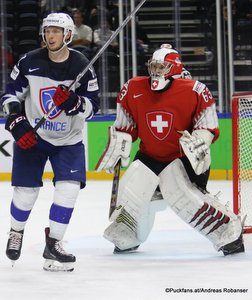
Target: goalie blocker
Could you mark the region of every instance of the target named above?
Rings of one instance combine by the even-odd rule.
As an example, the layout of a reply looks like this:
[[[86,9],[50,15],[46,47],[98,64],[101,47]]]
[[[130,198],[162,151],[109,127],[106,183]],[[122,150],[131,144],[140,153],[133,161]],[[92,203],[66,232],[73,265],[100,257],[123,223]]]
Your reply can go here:
[[[130,155],[132,144],[132,138],[130,134],[118,131],[116,129],[114,126],[110,126],[112,127],[109,127],[108,135],[109,137],[107,146],[102,155],[95,168],[98,172],[104,169],[105,171],[109,173],[113,173],[115,167],[120,158],[122,167],[124,167],[128,166],[130,159]]]
[[[183,220],[211,241],[217,251],[223,251],[224,255],[242,252],[244,252],[244,248],[242,236],[242,226],[240,218],[234,214],[231,210],[218,202],[218,199],[207,193],[202,193],[198,188],[193,185],[188,176],[183,164],[180,159],[176,159],[170,164],[157,176],[139,160],[134,161],[127,170],[120,182],[118,194],[118,207],[112,215],[113,223],[104,231],[104,237],[110,241],[120,250],[134,249],[146,240],[152,227],[154,219],[153,211],[151,208],[151,200],[155,190],[158,185],[164,198],[175,213]]]

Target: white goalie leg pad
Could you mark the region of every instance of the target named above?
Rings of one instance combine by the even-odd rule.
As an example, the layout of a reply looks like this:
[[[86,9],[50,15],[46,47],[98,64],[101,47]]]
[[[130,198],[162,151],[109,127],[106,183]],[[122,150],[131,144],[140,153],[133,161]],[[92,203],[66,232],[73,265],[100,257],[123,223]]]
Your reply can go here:
[[[120,181],[118,193],[118,204],[116,210],[112,213],[111,220],[114,222],[104,231],[104,237],[113,243],[122,250],[130,248],[138,245],[146,240],[153,225],[154,220],[154,216],[150,215],[150,201],[159,182],[159,177],[140,161],[136,159],[129,167]]]
[[[164,198],[166,198],[170,206],[176,214],[210,240],[216,249],[220,250],[221,247],[238,239],[242,231],[242,225],[239,217],[233,213],[230,209],[218,202],[217,198],[208,194],[204,194],[196,187],[192,184],[186,172],[182,163],[179,159],[176,159],[159,174],[160,180],[160,189]]]

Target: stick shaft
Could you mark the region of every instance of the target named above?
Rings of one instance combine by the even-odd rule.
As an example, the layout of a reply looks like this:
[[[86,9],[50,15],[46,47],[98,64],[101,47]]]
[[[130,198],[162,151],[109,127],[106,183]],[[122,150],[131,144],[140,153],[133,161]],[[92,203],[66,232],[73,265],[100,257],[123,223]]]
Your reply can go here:
[[[89,62],[82,72],[77,75],[77,77],[73,81],[68,88],[69,91],[76,81],[78,82],[86,73],[89,69],[96,61],[107,48],[110,44],[115,38],[118,34],[127,24],[130,20],[137,12],[145,2],[147,0],[142,0],[132,11],[125,19],[121,25],[115,30],[111,36],[95,55]],[[54,110],[55,106],[52,106],[50,110],[45,114],[44,115],[36,125],[34,128],[34,132],[36,132],[39,128],[46,120],[50,115],[53,110]]]
[[[46,114],[43,115],[43,116],[35,126],[33,130],[35,133],[39,128],[40,126],[44,124],[44,123],[51,113],[51,112],[57,107],[53,105]]]
[[[127,24],[136,13],[141,7],[145,2],[147,0],[142,0],[135,8],[125,19],[121,25],[115,30],[111,36],[90,61],[88,65],[85,68],[77,77],[71,84],[69,88],[69,90],[74,83],[74,82],[80,80],[80,79],[88,70],[101,55],[107,48],[119,33]]]
[[[109,220],[116,207],[117,202],[117,198],[119,185],[120,174],[121,164],[121,160],[119,160],[116,165],[114,169],[114,174],[112,186],[111,198],[110,202],[109,215]]]

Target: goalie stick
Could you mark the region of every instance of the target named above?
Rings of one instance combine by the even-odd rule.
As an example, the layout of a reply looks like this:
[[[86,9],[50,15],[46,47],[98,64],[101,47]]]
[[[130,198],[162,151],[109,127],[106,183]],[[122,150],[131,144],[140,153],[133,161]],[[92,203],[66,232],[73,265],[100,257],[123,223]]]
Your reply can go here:
[[[74,83],[79,81],[92,66],[95,62],[101,55],[115,38],[118,34],[127,24],[130,20],[136,13],[141,7],[145,2],[147,0],[142,0],[132,11],[125,19],[122,23],[114,32],[111,36],[90,61],[82,72],[77,75],[77,76],[70,85],[67,89],[70,90]],[[35,132],[38,130],[41,125],[45,122],[52,112],[52,111],[57,107],[53,105],[49,110],[48,112],[43,115],[43,116],[36,125],[33,130]]]
[[[116,165],[115,164],[114,173],[112,187],[111,197],[109,211],[109,219],[116,208],[117,200],[118,191],[120,175],[121,164],[121,160],[119,159]]]

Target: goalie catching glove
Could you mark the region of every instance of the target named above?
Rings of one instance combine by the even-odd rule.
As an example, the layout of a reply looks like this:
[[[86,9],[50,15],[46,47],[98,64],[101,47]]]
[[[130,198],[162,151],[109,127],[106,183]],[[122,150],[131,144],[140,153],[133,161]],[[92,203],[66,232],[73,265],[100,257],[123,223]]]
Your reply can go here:
[[[192,79],[191,73],[187,70],[184,68],[182,68],[181,77],[183,79]]]
[[[115,127],[111,126],[110,128],[109,126],[109,139],[108,144],[105,150],[97,164],[96,169],[97,172],[104,170],[109,173],[113,173],[115,165],[116,165],[119,159],[121,159],[121,163],[122,167],[124,167],[128,166],[130,159],[130,155],[132,143],[132,138],[130,134],[118,131],[117,131]]]
[[[211,163],[210,150],[210,146],[214,137],[214,135],[207,130],[201,129],[199,130],[194,130],[191,135],[187,130],[182,132],[182,136],[179,140],[180,144],[192,167],[196,174],[199,175],[205,172],[209,168]]]

